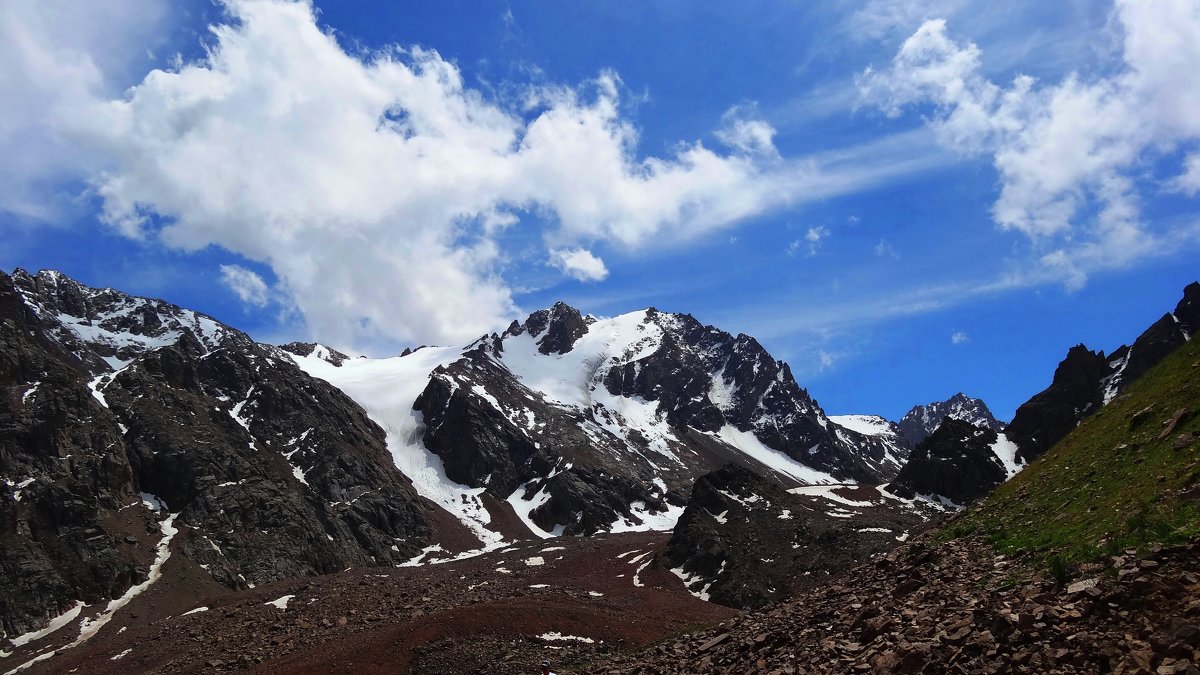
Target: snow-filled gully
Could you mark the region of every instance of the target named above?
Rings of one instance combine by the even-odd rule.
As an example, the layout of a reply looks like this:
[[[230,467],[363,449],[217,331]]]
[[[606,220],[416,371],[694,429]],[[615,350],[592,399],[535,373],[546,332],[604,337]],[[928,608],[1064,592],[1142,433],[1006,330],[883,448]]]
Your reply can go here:
[[[145,581],[129,588],[123,595],[110,601],[100,613],[94,616],[84,618],[80,623],[78,636],[71,642],[63,646],[39,654],[22,664],[6,672],[5,675],[13,675],[69,649],[76,647],[88,641],[110,622],[116,612],[126,606],[139,595],[144,592],[161,577],[163,566],[171,556],[170,545],[178,530],[174,525],[175,520],[179,514],[174,512],[158,523],[163,536],[156,546],[156,555]],[[87,605],[80,603],[40,631],[16,638],[12,641],[19,646],[42,638],[73,622]],[[151,497],[143,502],[152,510],[159,510],[160,500]]]

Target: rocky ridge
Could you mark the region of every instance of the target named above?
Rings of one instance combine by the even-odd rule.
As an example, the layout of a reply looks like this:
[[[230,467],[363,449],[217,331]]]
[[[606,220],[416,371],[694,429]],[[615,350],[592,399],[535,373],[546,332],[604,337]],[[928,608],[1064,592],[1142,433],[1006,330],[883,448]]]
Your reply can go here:
[[[1016,447],[991,428],[978,426],[954,417],[947,417],[933,434],[929,435],[916,446],[908,462],[896,478],[886,489],[892,493],[908,499],[920,497],[941,502],[950,507],[961,507],[985,496],[1022,468],[1015,460]]]
[[[398,414],[380,422],[386,427],[404,429],[406,452],[433,454],[473,506],[460,514],[466,519],[494,519],[495,504],[508,505],[534,534],[587,534],[608,530],[670,528],[677,517],[695,478],[730,462],[739,463],[787,485],[856,481],[879,482],[895,475],[907,454],[888,441],[833,424],[807,392],[796,383],[787,365],[772,358],[753,338],[702,325],[691,316],[647,310],[607,319],[591,318],[560,302],[462,348],[421,349],[377,365],[393,376],[424,378],[425,384],[411,399],[389,398],[387,406],[370,398],[378,394],[359,386],[371,364],[353,363],[334,369],[327,360],[299,355],[295,361],[312,374],[361,393],[358,400],[370,411],[413,409],[420,423]]]

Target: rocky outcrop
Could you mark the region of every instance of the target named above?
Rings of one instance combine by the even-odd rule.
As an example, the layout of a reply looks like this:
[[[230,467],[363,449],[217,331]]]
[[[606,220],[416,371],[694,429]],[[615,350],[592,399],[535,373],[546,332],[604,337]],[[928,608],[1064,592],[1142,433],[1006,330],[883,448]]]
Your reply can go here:
[[[1029,461],[1043,454],[1072,430],[1086,417],[1094,413],[1133,384],[1154,366],[1194,336],[1200,328],[1200,283],[1195,282],[1185,287],[1183,297],[1172,313],[1166,314],[1147,329],[1129,346],[1122,346],[1106,357],[1103,352],[1092,352],[1083,345],[1074,346],[1057,368],[1051,385],[1018,408],[1012,422],[1006,429],[1006,435],[1019,446],[1022,459]]]
[[[537,338],[538,352],[544,355],[569,353],[575,342],[587,332],[587,327],[594,319],[585,319],[578,310],[560,301],[550,308],[536,311],[530,315],[524,323],[512,322],[506,333],[513,336],[526,333]]]
[[[967,396],[961,392],[944,401],[915,406],[904,416],[898,424],[901,433],[907,440],[911,447],[915,447],[936,430],[947,417],[965,421],[976,426],[1002,431],[1005,426],[996,419],[982,400]]]
[[[699,478],[668,544],[665,559],[693,593],[707,600],[742,609],[758,608],[780,601],[825,582],[877,554],[892,549],[939,510],[926,505],[907,504],[884,496],[873,487],[847,486],[823,486],[789,492],[774,482],[734,464]]]
[[[1071,349],[1056,369],[1051,386],[1020,406],[1006,432],[1018,446],[1026,459],[1032,459],[1042,454],[1074,429],[1082,418],[1102,406],[1104,401],[1103,379],[1111,373],[1112,367],[1102,352],[1092,352],[1083,345],[1077,345]]]
[[[917,445],[905,466],[896,478],[886,489],[899,496],[909,499],[919,496],[930,497],[943,497],[957,505],[964,506],[988,494],[1008,478],[1008,472],[993,448],[997,444],[998,434],[993,430],[951,417],[944,420],[935,432]]]
[[[430,539],[429,511],[391,461],[383,433],[356,404],[331,385],[306,375],[281,353],[211,319],[160,301],[131,297],[109,289],[91,289],[56,273],[18,273],[0,276],[0,480],[10,488],[0,495],[0,620],[7,635],[25,632],[79,600],[94,604],[144,580],[160,536],[157,518],[142,503],[164,504],[180,531],[171,545],[221,584],[234,588],[288,577],[337,571],[351,565],[399,563],[418,553]]]

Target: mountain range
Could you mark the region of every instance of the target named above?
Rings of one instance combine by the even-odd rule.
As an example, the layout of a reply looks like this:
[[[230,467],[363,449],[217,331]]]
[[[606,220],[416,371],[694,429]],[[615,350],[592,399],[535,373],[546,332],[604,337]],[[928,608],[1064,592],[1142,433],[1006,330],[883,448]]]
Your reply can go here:
[[[0,573],[0,624],[15,650],[40,638],[39,628],[82,619],[77,642],[36,653],[39,659],[91,639],[113,616],[165,574],[196,592],[246,592],[265,584],[365,567],[443,564],[508,549],[519,541],[676,531],[665,556],[692,595],[744,607],[763,606],[803,591],[804,573],[833,574],[896,545],[932,518],[984,496],[1039,456],[1083,419],[1114,400],[1200,328],[1200,284],[1189,285],[1180,304],[1133,343],[1106,356],[1080,346],[1071,350],[1048,388],[1020,408],[1009,426],[996,420],[983,402],[963,394],[914,408],[897,423],[872,415],[828,416],[792,374],[753,338],[702,324],[691,316],[649,309],[609,318],[589,316],[561,302],[462,347],[422,347],[391,358],[359,358],[316,343],[263,344],[210,317],[166,302],[83,285],[56,271],[0,273],[0,476]],[[793,515],[801,516],[773,555],[762,544]],[[785,555],[791,563],[762,566]]]

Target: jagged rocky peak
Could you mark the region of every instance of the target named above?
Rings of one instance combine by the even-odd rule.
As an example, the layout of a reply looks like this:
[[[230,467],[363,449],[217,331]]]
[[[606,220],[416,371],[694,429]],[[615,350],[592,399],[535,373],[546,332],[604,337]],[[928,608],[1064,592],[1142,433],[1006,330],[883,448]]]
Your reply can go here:
[[[1004,429],[1004,424],[998,421],[981,399],[971,397],[960,392],[944,401],[914,406],[901,420],[898,424],[900,431],[913,448],[935,431],[947,417],[953,418],[998,431]]]
[[[569,353],[577,340],[587,333],[589,324],[595,321],[592,317],[583,317],[578,310],[559,300],[551,308],[534,311],[523,323],[513,322],[505,332],[503,336],[513,336],[525,334],[537,339],[538,351],[544,355]]]
[[[986,495],[1020,469],[1015,459],[1016,448],[1001,434],[990,428],[952,417],[947,417],[936,430],[917,445],[907,463],[887,489],[893,493],[908,499],[920,497],[940,501],[945,505],[964,506]]]
[[[11,282],[48,337],[61,345],[93,375],[122,368],[147,351],[176,343],[187,334],[207,352],[229,343],[246,345],[252,342],[245,334],[222,324],[208,316],[161,300],[134,296],[109,288],[100,289],[89,287],[57,271],[43,270],[34,275],[18,268],[11,276]]]
[[[323,360],[339,368],[344,362],[350,359],[348,355],[325,345],[317,343],[293,342],[278,346],[285,351],[303,357],[312,356]]]

